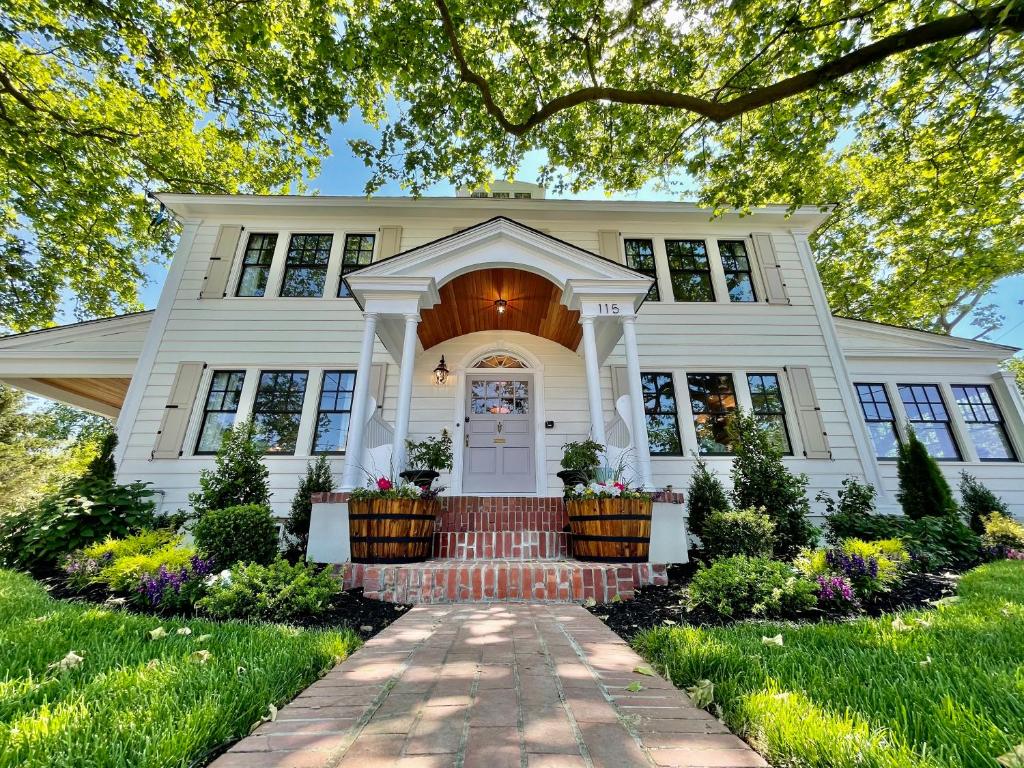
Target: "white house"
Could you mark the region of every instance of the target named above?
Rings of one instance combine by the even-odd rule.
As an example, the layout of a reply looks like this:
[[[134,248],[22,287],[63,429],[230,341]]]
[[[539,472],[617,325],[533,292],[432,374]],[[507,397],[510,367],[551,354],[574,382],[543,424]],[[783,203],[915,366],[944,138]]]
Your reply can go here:
[[[878,486],[880,507],[895,510],[895,450],[909,423],[924,439],[954,484],[966,469],[1024,514],[1024,405],[1011,377],[999,368],[1014,348],[835,317],[830,313],[807,238],[829,215],[821,209],[774,206],[711,220],[708,210],[680,202],[555,201],[534,185],[506,184],[487,197],[404,198],[160,195],[182,227],[181,239],[156,310],[0,338],[0,381],[118,419],[120,479],[153,482],[167,512],[185,506],[226,425],[249,416],[271,429],[270,470],[275,511],[283,517],[309,457],[327,453],[343,490],[362,483],[391,445],[401,466],[404,442],[449,430],[455,439],[455,469],[441,481],[452,496],[559,496],[561,445],[588,436],[630,451],[638,481],[684,490],[698,452],[726,477],[730,461],[723,423],[733,408],[748,408],[779,431],[794,470],[808,474],[811,496],[853,474]],[[443,359],[448,375],[441,383],[435,373]]]

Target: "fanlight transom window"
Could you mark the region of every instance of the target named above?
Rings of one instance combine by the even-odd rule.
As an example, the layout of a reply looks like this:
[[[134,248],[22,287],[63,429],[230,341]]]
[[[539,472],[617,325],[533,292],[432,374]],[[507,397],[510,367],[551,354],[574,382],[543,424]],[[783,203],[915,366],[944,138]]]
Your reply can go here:
[[[473,368],[494,369],[523,368],[527,367],[521,360],[511,355],[503,353],[497,353],[486,356],[474,364]]]

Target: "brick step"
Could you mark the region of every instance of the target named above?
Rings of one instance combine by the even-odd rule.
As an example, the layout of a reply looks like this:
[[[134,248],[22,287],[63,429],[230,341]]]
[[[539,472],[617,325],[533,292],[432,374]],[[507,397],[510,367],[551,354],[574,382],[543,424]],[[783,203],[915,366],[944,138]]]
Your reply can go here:
[[[443,531],[434,534],[433,557],[468,561],[486,559],[534,560],[547,560],[566,559],[570,554],[568,533],[540,530],[521,530],[487,531],[470,530],[461,532]]]
[[[666,566],[658,564],[585,563],[571,560],[539,560],[535,561],[481,560],[470,561],[439,559],[414,564],[396,565],[375,565],[349,564],[344,581],[347,588],[362,587],[367,598],[402,604],[431,603],[501,602],[541,601],[546,602],[582,602],[591,597],[601,604],[617,598],[627,600],[632,598],[636,589],[647,584],[667,584]]]
[[[459,496],[455,497],[442,497],[442,514],[438,517],[436,530],[460,532],[473,531],[538,531],[561,532],[569,526],[563,500],[559,497],[487,497]]]

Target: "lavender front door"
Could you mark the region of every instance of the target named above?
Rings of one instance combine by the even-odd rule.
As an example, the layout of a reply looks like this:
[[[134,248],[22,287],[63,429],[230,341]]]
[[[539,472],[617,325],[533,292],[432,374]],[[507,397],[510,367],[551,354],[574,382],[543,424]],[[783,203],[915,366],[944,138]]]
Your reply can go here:
[[[532,493],[536,491],[534,448],[534,416],[532,412],[532,376],[528,374],[513,374],[509,371],[487,374],[471,371],[468,378],[463,479],[464,492]]]

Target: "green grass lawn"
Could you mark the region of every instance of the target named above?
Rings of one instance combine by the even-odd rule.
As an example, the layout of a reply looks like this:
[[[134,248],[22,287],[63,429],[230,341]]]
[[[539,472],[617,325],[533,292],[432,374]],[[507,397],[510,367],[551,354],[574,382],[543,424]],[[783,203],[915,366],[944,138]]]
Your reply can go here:
[[[162,619],[131,614],[121,610],[53,600],[29,577],[0,570],[0,768],[58,768],[66,766],[164,768],[202,764],[213,750],[247,733],[272,705],[282,705],[360,644],[351,632],[302,631],[280,626]],[[53,666],[73,650],[84,661],[63,671]],[[169,634],[161,639],[150,639],[150,631],[162,626]],[[192,634],[179,635],[176,630],[187,627]]]
[[[750,623],[711,629],[674,628],[656,629],[637,637],[635,645],[653,664],[667,671],[676,686],[687,687],[702,679],[711,680],[726,723],[750,741],[774,766],[929,768],[996,768],[996,759],[1024,741],[1024,563],[1006,561],[982,566],[963,577],[957,601],[934,610],[902,613],[894,626],[894,617],[802,626]],[[783,634],[783,647],[762,643],[762,637]]]

